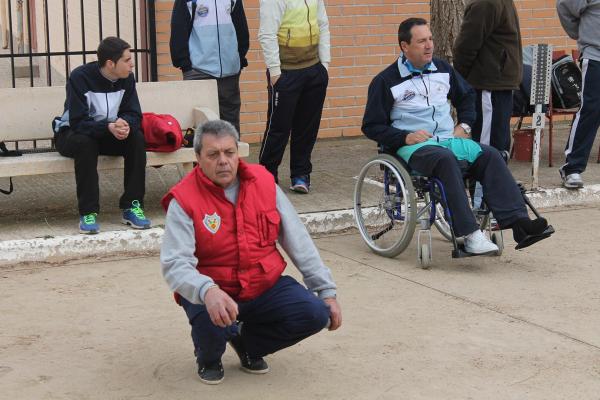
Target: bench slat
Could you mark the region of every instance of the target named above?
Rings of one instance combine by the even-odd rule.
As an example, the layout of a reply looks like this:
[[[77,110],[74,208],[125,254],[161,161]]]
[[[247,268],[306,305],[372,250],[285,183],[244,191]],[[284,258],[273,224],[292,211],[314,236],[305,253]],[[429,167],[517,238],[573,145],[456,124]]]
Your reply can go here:
[[[217,84],[215,80],[199,80],[195,81],[147,82],[136,84],[142,111],[173,115],[180,123],[183,129],[197,126],[198,123],[218,118],[219,112]],[[0,101],[3,105],[3,120],[0,129],[0,140],[33,140],[50,138],[53,134],[50,125],[53,117],[61,114],[65,95],[65,87],[33,87],[35,88],[0,89]],[[72,173],[74,169],[73,160],[62,156],[56,152],[26,154],[21,157],[0,157],[0,177],[10,177],[59,173]],[[193,148],[183,148],[171,153],[161,153],[147,152],[147,166],[177,164],[180,171],[189,170],[190,164],[196,160]],[[114,156],[100,156],[98,162],[98,170],[117,169],[124,167],[123,158]],[[243,142],[239,142],[239,155],[246,158],[249,154],[249,145]]]
[[[73,159],[62,156],[56,152],[47,153],[27,154],[20,157],[4,157],[0,158],[0,177],[9,177],[58,173],[70,173],[74,172],[74,166]],[[193,148],[182,148],[175,152],[167,153],[147,152],[147,166],[153,166],[194,162],[196,160]],[[117,156],[100,156],[98,160],[98,170],[119,169],[124,168],[123,157]],[[239,151],[240,157],[247,157],[249,154],[249,144],[240,141],[239,146]]]
[[[2,125],[0,129],[0,141],[47,139],[53,136],[51,122],[54,117],[62,115],[66,93],[65,88],[60,86],[51,87],[0,88],[0,104],[2,104]],[[219,115],[218,92],[215,80],[194,80],[190,81],[141,82],[136,85],[141,107],[143,112],[153,112],[161,114],[171,114],[177,119],[184,130],[195,126],[194,115],[194,107],[212,110],[214,115]]]

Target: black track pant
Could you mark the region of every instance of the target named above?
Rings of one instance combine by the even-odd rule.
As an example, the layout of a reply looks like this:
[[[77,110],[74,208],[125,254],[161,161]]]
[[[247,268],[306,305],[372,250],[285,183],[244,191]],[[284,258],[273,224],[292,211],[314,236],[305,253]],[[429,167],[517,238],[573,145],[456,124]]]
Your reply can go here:
[[[219,106],[219,118],[231,123],[239,133],[240,131],[240,116],[241,102],[239,82],[240,74],[222,78],[217,78],[193,69],[183,73],[183,80],[198,80],[215,79],[217,83]],[[197,95],[201,96],[204,94],[200,93]]]
[[[118,140],[112,134],[107,133],[101,138],[95,138],[89,135],[73,133],[70,129],[56,135],[56,148],[61,155],[74,159],[79,213],[83,215],[99,212],[99,182],[97,168],[98,155],[118,155],[124,157],[124,192],[119,201],[119,208],[124,209],[130,208],[133,200],[138,200],[142,206],[145,192],[145,177],[146,157],[144,136],[141,131],[131,132],[126,140]]]
[[[495,148],[481,144],[483,152],[468,169],[467,173],[482,184],[484,200],[498,222],[501,228],[509,228],[517,219],[529,217],[522,195],[503,158]],[[456,236],[465,236],[478,229],[478,225],[471,210],[464,186],[463,173],[455,156],[450,150],[437,146],[424,146],[413,153],[409,161],[409,165],[412,169],[425,175],[438,178],[443,184],[452,216],[453,225]]]
[[[277,172],[283,156],[288,140],[291,135],[290,152],[290,177],[296,177],[312,173],[311,154],[317,137],[328,81],[328,74],[323,64],[319,63],[313,66],[296,70],[284,70],[274,86],[269,86],[268,118],[259,157],[259,163],[264,166],[277,178]]]

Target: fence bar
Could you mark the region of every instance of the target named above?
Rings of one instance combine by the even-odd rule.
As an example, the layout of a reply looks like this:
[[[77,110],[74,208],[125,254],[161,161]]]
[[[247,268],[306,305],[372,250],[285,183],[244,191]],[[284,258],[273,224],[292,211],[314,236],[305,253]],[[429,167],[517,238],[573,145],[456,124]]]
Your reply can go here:
[[[84,0],[80,0],[80,5],[81,25],[82,42],[83,60],[84,65],[86,62],[86,45],[85,24],[85,19],[84,17],[85,13],[84,4]]]
[[[119,0],[115,0],[115,5],[116,23],[116,36],[120,38],[120,25],[119,6]]]
[[[8,5],[9,27],[9,34],[10,54],[14,54],[13,36],[13,32],[12,25],[13,27],[12,12],[12,3],[11,1],[7,1]],[[15,72],[14,58],[11,58],[11,67],[12,87],[14,88],[16,87]]]
[[[148,30],[149,42],[150,70],[150,81],[158,81],[157,64],[157,54],[156,50],[157,46],[156,30],[155,11],[155,0],[147,0],[147,19],[149,22]]]
[[[31,28],[32,30],[31,18],[30,1],[26,0],[26,14],[27,18],[28,38],[28,56],[30,76],[30,86],[34,88],[34,78],[33,68],[32,45],[32,41]]]
[[[101,41],[103,40],[102,21],[102,10],[101,1],[103,0],[98,0],[98,8],[99,26],[99,40]]]
[[[69,51],[67,52],[63,51],[58,52],[32,52],[32,56],[37,57],[55,56],[76,55],[83,55],[84,53],[83,51]],[[7,58],[14,58],[16,59],[29,57],[29,54],[0,54],[0,59]],[[135,50],[131,50],[132,53],[136,52],[142,54],[150,53],[150,50],[146,49],[139,49]],[[92,55],[96,54],[96,50],[86,50],[85,53],[86,55]]]
[[[139,6],[140,14],[139,12],[140,28],[140,44],[142,48],[148,48],[148,34],[147,30],[148,26],[147,19],[147,5],[146,0],[140,0]],[[148,63],[150,58],[146,55],[141,58],[141,72],[142,76],[137,80],[148,81],[148,77],[149,67]]]
[[[132,0],[133,20],[133,37],[134,35],[133,43],[133,47],[135,59],[135,73],[136,81],[139,81],[138,68],[138,57],[137,30],[137,19],[136,4],[136,0]]]
[[[45,24],[46,49],[48,53],[50,50],[50,32],[49,25],[48,4],[48,0],[43,0]],[[47,61],[46,69],[47,75],[47,82],[48,86],[52,86],[51,71],[51,59],[49,53],[46,57]]]
[[[63,29],[64,37],[65,59],[65,77],[68,79],[70,72],[69,64],[68,41],[68,22],[67,24],[68,18],[67,7],[66,0],[63,0]]]

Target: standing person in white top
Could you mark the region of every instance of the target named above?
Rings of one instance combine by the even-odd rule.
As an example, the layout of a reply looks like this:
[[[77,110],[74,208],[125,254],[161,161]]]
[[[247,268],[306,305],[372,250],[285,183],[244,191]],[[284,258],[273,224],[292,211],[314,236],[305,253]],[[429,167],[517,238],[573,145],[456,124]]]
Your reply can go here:
[[[328,66],[330,62],[330,40],[329,25],[323,0],[260,0],[260,26],[258,35],[267,68],[267,77],[269,97],[268,106],[268,119],[258,160],[278,180],[278,171],[288,140],[291,135],[290,152],[290,164],[291,190],[300,193],[308,193],[310,188],[310,175],[312,171],[311,155],[318,133],[322,111],[328,83]]]

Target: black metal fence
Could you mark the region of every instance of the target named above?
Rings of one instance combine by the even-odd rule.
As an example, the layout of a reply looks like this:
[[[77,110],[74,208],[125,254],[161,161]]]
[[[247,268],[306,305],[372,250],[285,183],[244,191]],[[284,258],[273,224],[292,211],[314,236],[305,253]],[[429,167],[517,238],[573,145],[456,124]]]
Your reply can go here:
[[[95,56],[97,44],[106,36],[118,36],[129,42],[135,63],[134,72],[138,81],[157,81],[157,71],[155,15],[155,0],[1,0],[7,8],[5,21],[2,27],[6,51],[0,53],[0,61],[7,72],[0,75],[0,79],[9,80],[12,87],[17,87],[17,79],[21,86],[50,86],[64,83],[72,69],[81,63],[91,61]],[[28,78],[28,85],[22,83],[23,78]],[[62,30],[58,20],[62,14]],[[75,25],[79,25],[79,32],[74,31]],[[37,14],[41,6],[42,16]],[[54,7],[50,15],[49,6]],[[42,30],[38,29],[41,20]],[[123,18],[122,14],[127,14],[127,18]],[[24,46],[26,37],[28,45]],[[104,12],[109,8],[111,13]],[[90,3],[94,7],[90,11]],[[89,16],[97,16],[97,20]],[[4,87],[10,86],[5,82]],[[54,79],[58,75],[61,79]]]

